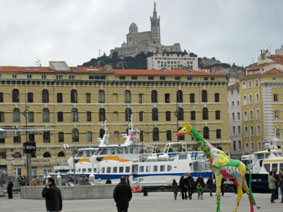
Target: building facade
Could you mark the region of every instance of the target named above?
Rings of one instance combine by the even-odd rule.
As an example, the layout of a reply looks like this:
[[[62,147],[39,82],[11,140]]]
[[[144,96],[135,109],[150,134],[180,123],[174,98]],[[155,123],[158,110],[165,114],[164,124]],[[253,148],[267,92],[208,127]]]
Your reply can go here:
[[[180,52],[181,48],[179,43],[176,43],[170,46],[163,45],[161,44],[160,21],[160,17],[157,16],[156,4],[154,3],[153,17],[150,17],[151,30],[149,31],[142,32],[138,32],[138,28],[136,24],[132,23],[129,28],[129,32],[126,37],[127,37],[127,41],[122,44],[121,47],[117,47],[111,50],[110,53],[112,56],[115,52],[119,56],[123,57],[130,56],[134,56],[142,52],[146,53],[145,54],[149,52],[158,53],[166,51],[173,51]]]
[[[166,142],[177,140],[176,131],[186,121],[190,123],[213,144],[221,147],[229,154],[230,146],[227,107],[227,81],[225,75],[199,72],[195,71],[188,72],[183,70],[106,70],[102,68],[86,67],[67,67],[63,62],[51,62],[49,67],[14,67],[8,66],[0,67],[0,128],[25,128],[25,119],[23,113],[27,105],[27,129],[43,128],[52,130],[41,134],[29,135],[28,140],[36,142],[37,152],[32,158],[32,164],[33,174],[44,175],[53,170],[53,166],[66,163],[75,148],[98,146],[97,138],[103,135],[103,122],[107,120],[109,130],[111,134],[110,143],[123,143],[124,139],[121,135],[127,132],[131,115],[133,115],[133,121],[140,132],[139,141],[145,144],[158,145],[162,148]],[[1,168],[12,176],[26,175],[25,165],[26,161],[22,148],[26,136],[18,136],[0,140]],[[187,143],[190,149],[196,149],[197,145],[190,136],[186,136],[183,141]],[[65,150],[62,144],[69,144],[70,148]],[[174,114],[178,108],[178,119]]]
[[[174,52],[165,52],[162,54],[156,54],[152,56],[147,58],[147,68],[148,70],[157,69],[168,68],[166,69],[175,70],[180,69],[180,67],[184,68],[185,69],[198,70],[198,57],[193,57],[188,54],[181,52],[178,53]]]
[[[242,135],[241,114],[241,98],[240,93],[239,82],[228,87],[228,95],[229,121],[230,137],[231,143],[230,152],[232,157],[237,159],[241,157],[242,151]]]

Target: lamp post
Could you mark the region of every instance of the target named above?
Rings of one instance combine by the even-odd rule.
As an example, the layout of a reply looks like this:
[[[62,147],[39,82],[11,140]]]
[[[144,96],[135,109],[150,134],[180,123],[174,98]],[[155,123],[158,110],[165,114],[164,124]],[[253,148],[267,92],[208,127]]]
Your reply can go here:
[[[178,122],[179,116],[179,107],[178,107],[175,112],[176,113],[174,113],[177,119],[176,125],[177,124],[176,126],[177,128],[177,132],[178,134],[179,126]],[[177,136],[177,142],[179,142],[179,136]]]

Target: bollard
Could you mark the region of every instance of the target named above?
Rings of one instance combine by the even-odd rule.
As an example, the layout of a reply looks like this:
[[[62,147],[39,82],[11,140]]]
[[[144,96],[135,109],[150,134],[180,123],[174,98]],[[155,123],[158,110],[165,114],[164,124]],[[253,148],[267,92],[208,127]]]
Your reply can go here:
[[[94,183],[95,179],[93,174],[90,174],[89,177],[89,181]]]
[[[143,196],[148,196],[148,191],[147,187],[143,187]]]

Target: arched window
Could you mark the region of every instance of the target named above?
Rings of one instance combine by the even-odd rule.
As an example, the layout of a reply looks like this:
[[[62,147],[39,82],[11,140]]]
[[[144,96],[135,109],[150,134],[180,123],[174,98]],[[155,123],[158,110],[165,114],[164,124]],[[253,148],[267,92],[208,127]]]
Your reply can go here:
[[[215,99],[215,102],[220,102],[220,97],[219,93],[215,93],[214,95]]]
[[[79,142],[79,133],[78,128],[77,130],[76,128],[72,130],[72,142]]]
[[[47,131],[43,132],[43,142],[48,143],[50,142],[50,131]]]
[[[64,142],[64,132],[59,132],[58,135],[58,142]]]
[[[49,101],[49,93],[47,89],[43,89],[45,90],[42,90],[42,103],[48,103]]]
[[[126,90],[124,96],[125,94],[125,103],[131,103],[131,92],[128,90]]]
[[[183,92],[180,90],[178,90],[177,93],[177,103],[182,103],[183,101]]]
[[[100,129],[99,136],[100,134],[100,138],[104,138],[103,137],[105,133],[105,130],[104,129]]]
[[[49,118],[49,109],[45,108],[43,110],[42,121],[45,122],[49,122],[50,121]]]
[[[105,103],[105,92],[103,90],[99,90],[99,103]]]
[[[208,120],[209,118],[208,114],[208,110],[205,106],[205,108],[203,108],[202,113],[203,120]]]
[[[51,156],[52,155],[48,152],[45,152],[43,155],[44,158],[50,158]]]
[[[196,120],[196,112],[195,111],[191,111],[191,120]]]
[[[204,127],[203,130],[203,136],[205,139],[209,139],[209,128],[208,127]]]
[[[78,101],[77,90],[73,89],[72,91],[71,89],[71,103],[77,103]]]
[[[62,151],[60,151],[57,156],[60,157],[65,157],[65,153]]]
[[[166,133],[166,137],[167,141],[171,141],[172,139],[172,134],[171,130],[167,130]]]
[[[215,118],[216,120],[220,120],[220,112],[221,111],[217,110],[215,112]]]
[[[157,108],[153,108],[152,111],[152,121],[158,121],[158,109]]]
[[[156,90],[152,90],[151,95],[151,102],[153,103],[157,103],[158,101],[158,95]]]
[[[106,120],[106,116],[105,109],[104,108],[100,108],[99,111],[99,121],[105,121]]]
[[[216,132],[216,137],[217,139],[221,139],[221,129],[217,129]]]
[[[166,116],[166,121],[171,121],[171,112],[169,111],[167,111],[165,112]]]
[[[125,111],[125,121],[130,121],[132,112],[130,108],[127,108]]]
[[[177,110],[177,116],[178,120],[184,120],[184,111],[180,106]]]
[[[159,141],[159,129],[156,127],[154,127],[153,130],[153,141]]]
[[[178,135],[178,140],[184,140],[185,139],[185,135],[180,135],[179,137]],[[180,127],[179,126],[178,131],[182,129],[182,127]]]
[[[15,158],[21,158],[22,157],[20,152],[15,152],[13,156]]]
[[[195,103],[195,94],[194,93],[190,93],[190,103]]]
[[[17,108],[16,107],[13,111],[13,122],[20,122],[20,110]]]
[[[207,91],[206,90],[202,90],[201,94],[202,96],[202,102],[207,102]]]
[[[17,89],[13,89],[12,94],[12,102],[17,103],[18,103],[20,99],[19,98],[19,90]]]
[[[73,108],[71,112],[71,118],[72,122],[78,122],[78,109],[74,108]]]

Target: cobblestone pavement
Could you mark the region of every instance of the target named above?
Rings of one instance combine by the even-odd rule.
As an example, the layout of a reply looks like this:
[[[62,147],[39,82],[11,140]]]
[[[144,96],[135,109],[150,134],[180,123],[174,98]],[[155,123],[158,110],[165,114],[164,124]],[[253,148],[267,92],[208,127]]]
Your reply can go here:
[[[198,200],[195,193],[192,200],[181,200],[179,195],[177,201],[173,200],[173,193],[167,192],[149,193],[146,198],[140,193],[133,195],[133,199],[130,204],[129,212],[163,212],[167,211],[170,212],[174,211],[181,212],[214,212],[216,208],[216,196],[210,197],[206,192],[204,195],[204,200]],[[114,201],[111,199],[105,199],[103,200],[67,200],[63,202],[63,211],[66,212],[88,212],[92,211],[103,212],[116,212]],[[9,200],[5,197],[0,197],[0,211],[3,212],[33,212],[31,211],[40,212],[45,211],[45,204],[44,200],[23,200],[17,195],[15,195],[13,200]],[[270,203],[270,194],[255,194],[255,197],[257,204],[260,208],[255,207],[255,212],[282,212],[283,204],[278,199],[276,203]],[[235,206],[236,198],[236,194],[232,193],[225,193],[224,197],[221,198],[221,212],[232,212]],[[238,212],[250,212],[247,195],[244,195],[238,210]]]

